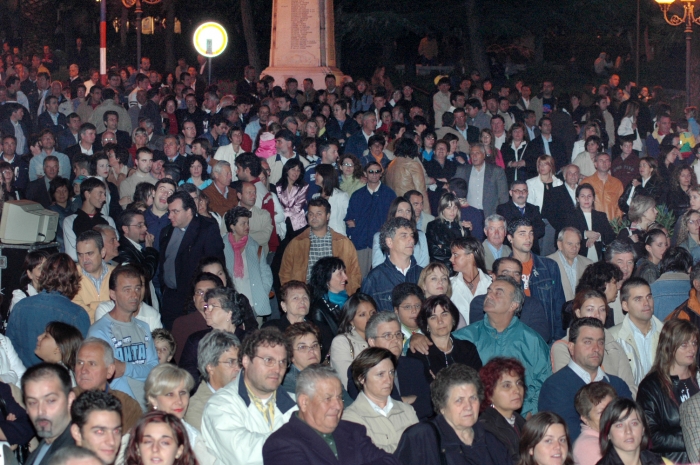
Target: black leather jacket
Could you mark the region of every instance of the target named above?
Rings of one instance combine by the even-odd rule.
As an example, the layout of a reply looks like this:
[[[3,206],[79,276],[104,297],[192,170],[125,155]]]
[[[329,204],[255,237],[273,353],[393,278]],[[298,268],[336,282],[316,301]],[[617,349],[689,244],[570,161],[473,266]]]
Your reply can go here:
[[[650,437],[651,451],[660,456],[665,457],[677,463],[685,463],[689,461],[684,442],[680,421],[679,405],[662,386],[661,378],[655,373],[650,373],[640,382],[636,400],[643,409],[648,423]],[[671,377],[674,387],[678,381],[678,377]]]
[[[664,463],[662,459],[653,453],[647,450],[642,450],[640,453],[640,461],[642,465],[663,465]],[[612,448],[609,453],[606,454],[598,461],[596,465],[623,465],[623,462],[614,448]]]
[[[647,182],[646,187],[638,186],[635,190],[634,196],[641,195],[645,195],[654,198],[656,201],[657,205],[666,203],[667,197],[667,184],[657,175],[653,175]],[[631,182],[625,187],[625,189],[618,201],[618,205],[621,210],[626,213],[629,211],[628,199],[633,186]],[[641,177],[636,179],[641,182]]]
[[[450,222],[437,218],[428,224],[426,230],[426,237],[428,245],[430,260],[431,262],[436,261],[440,262],[447,266],[451,274],[452,270],[452,266],[450,262],[451,252],[450,245],[453,239],[461,237],[466,237],[471,235],[470,230],[461,227],[457,221]]]

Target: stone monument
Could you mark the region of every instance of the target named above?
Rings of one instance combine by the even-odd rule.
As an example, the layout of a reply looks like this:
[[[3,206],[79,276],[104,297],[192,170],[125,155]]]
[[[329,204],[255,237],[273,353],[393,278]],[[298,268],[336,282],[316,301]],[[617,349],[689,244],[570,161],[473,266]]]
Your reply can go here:
[[[270,60],[270,66],[261,73],[275,78],[275,84],[284,87],[285,80],[290,77],[296,78],[299,84],[301,90],[304,78],[312,78],[316,89],[325,89],[324,77],[328,74],[335,74],[339,87],[343,74],[336,66],[333,0],[273,0]]]

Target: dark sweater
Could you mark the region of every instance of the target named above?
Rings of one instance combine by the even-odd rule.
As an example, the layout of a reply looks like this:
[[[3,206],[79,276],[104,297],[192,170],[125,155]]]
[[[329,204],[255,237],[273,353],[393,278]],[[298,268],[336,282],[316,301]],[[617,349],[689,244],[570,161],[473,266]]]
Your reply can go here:
[[[570,434],[570,438],[573,443],[580,434],[580,416],[576,411],[574,405],[574,398],[579,389],[587,384],[570,368],[566,366],[551,376],[544,382],[540,391],[538,407],[538,411],[551,411],[556,413],[563,417],[567,424]],[[621,379],[612,375],[606,374],[607,381],[615,390],[618,396],[633,399],[632,395],[626,383]]]

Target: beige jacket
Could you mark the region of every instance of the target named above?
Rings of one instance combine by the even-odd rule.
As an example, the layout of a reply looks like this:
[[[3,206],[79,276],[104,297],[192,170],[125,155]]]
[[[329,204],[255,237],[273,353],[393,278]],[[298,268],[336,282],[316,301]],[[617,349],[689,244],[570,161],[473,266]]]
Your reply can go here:
[[[615,339],[607,328],[605,331],[605,352],[603,359],[602,369],[607,374],[619,377],[627,384],[636,399],[637,388],[628,357],[625,351]],[[567,366],[571,358],[568,346],[568,329],[567,332],[567,337],[553,343],[551,350],[552,373],[554,373]]]
[[[207,402],[212,396],[214,394],[211,390],[206,381],[202,380],[195,394],[190,399],[188,408],[184,420],[198,430],[201,430],[202,415]]]
[[[422,193],[424,199],[428,199],[426,187],[426,177],[424,169],[422,165],[418,160],[405,157],[395,157],[387,167],[385,175],[385,182],[398,196],[402,196],[407,192],[411,190],[416,190]],[[430,214],[429,202],[424,202],[424,209]]]
[[[77,266],[80,272],[81,278],[80,290],[73,299],[72,302],[81,306],[88,313],[91,324],[95,322],[95,313],[98,306],[103,302],[111,300],[109,293],[109,282],[111,274],[114,268],[112,265],[107,265],[108,271],[101,283],[101,288],[97,290],[91,280],[83,275],[81,267]]]
[[[364,393],[360,392],[355,402],[343,412],[342,419],[363,425],[367,430],[367,434],[376,446],[390,453],[394,452],[405,429],[417,423],[418,419],[414,409],[411,405],[401,402],[392,399],[393,406],[387,418],[373,409]]]
[[[368,347],[368,343],[353,329],[348,333],[339,334],[332,340],[330,351],[330,361],[331,365],[336,371],[343,385],[347,389],[348,383],[353,381],[348,379],[347,372],[349,367],[352,362],[364,349]]]

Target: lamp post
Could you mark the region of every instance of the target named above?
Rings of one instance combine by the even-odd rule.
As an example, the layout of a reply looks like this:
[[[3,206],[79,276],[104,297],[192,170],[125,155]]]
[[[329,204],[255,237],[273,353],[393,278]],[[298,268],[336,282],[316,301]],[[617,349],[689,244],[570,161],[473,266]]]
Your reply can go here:
[[[143,14],[142,4],[141,0],[122,0],[123,5],[128,9],[135,5],[136,22],[137,44],[137,68],[141,67],[141,47],[142,25],[142,12]],[[153,5],[160,3],[161,0],[143,0],[145,3]]]
[[[686,106],[690,106],[690,67],[691,57],[692,25],[696,24],[700,25],[700,18],[694,17],[694,6],[695,0],[680,0],[683,5],[684,13],[682,18],[675,14],[669,19],[668,12],[675,0],[656,0],[663,12],[665,21],[670,25],[675,26],[685,25],[686,43]]]

